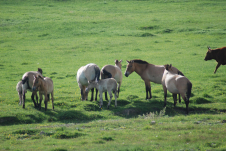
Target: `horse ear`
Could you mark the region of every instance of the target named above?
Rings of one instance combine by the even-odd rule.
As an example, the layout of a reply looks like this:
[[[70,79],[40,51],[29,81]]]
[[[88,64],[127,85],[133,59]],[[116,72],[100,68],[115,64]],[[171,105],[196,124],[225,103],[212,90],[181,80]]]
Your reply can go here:
[[[117,58],[115,61],[115,64],[119,63],[118,62]]]
[[[128,62],[130,61],[126,60],[127,63],[130,63]]]
[[[118,61],[121,63],[122,61],[123,60]]]
[[[170,67],[171,69],[172,65],[171,63],[169,67]]]

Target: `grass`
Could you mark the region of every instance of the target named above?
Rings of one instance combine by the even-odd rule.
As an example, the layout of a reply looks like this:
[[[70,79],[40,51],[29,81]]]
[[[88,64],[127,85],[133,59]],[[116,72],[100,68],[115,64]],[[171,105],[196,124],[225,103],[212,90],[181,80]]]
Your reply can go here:
[[[225,1],[179,1],[175,0],[169,1],[164,0],[156,1],[113,1],[47,0],[36,1],[30,0],[8,0],[0,2],[0,84],[0,126],[0,150],[143,150],[225,150],[225,99],[226,95],[225,90],[225,66],[221,66],[216,74],[212,74],[217,64],[213,61],[204,61],[207,45],[213,48],[224,47],[226,30],[224,18],[225,10]],[[107,64],[114,64],[114,59],[122,59],[122,73],[126,70],[126,60],[141,59],[153,64],[172,64],[182,71],[190,80],[193,85],[189,108],[189,115],[185,116],[185,104],[183,100],[174,109],[172,95],[168,94],[167,108],[163,109],[164,100],[162,86],[158,84],[152,83],[152,92],[153,98],[145,101],[145,88],[143,80],[135,73],[131,74],[127,79],[124,75],[117,109],[113,102],[107,111],[107,101],[104,101],[103,109],[98,108],[98,102],[81,101],[80,91],[76,81],[76,72],[82,66],[89,63],[95,63],[101,68]],[[26,95],[25,109],[18,105],[19,98],[15,89],[17,83],[26,71],[36,71],[38,67],[42,68],[45,76],[51,77],[54,83],[55,105],[55,110],[51,110],[51,103],[48,103],[48,110],[44,112],[43,103],[41,111],[34,108],[29,91]]]

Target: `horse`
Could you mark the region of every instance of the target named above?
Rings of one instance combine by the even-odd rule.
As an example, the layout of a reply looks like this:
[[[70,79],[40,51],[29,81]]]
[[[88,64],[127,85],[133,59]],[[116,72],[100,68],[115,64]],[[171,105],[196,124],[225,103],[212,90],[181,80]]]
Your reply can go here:
[[[54,87],[53,82],[51,78],[45,77],[45,78],[38,74],[34,76],[33,84],[32,89],[34,91],[39,91],[40,102],[39,105],[39,110],[41,110],[41,104],[43,97],[42,97],[44,94],[45,98],[45,102],[44,100],[45,106],[45,112],[47,109],[47,103],[49,99],[48,94],[51,94],[52,104],[52,108],[54,111],[54,99],[53,95]]]
[[[161,84],[162,77],[165,69],[163,65],[157,65],[151,64],[145,61],[138,59],[134,59],[136,60],[132,60],[128,61],[127,59],[127,67],[125,72],[125,76],[127,77],[132,73],[135,71],[140,77],[144,80],[146,89],[146,98],[147,100],[152,98],[151,89],[150,81],[151,82],[155,82],[153,83]],[[183,75],[183,73],[176,68],[174,67],[172,67],[173,72],[177,74]],[[179,102],[181,102],[180,95],[179,97]],[[149,94],[151,95],[148,95]]]
[[[38,107],[38,96],[36,94],[38,92],[33,91],[32,88],[34,77],[34,75],[39,74],[37,75],[42,75],[42,69],[40,68],[38,68],[38,71],[34,71],[26,72],[22,77],[22,97],[23,103],[22,101],[23,107],[24,109],[25,107],[25,94],[27,93],[27,89],[28,90],[32,92],[31,98],[33,102],[35,107]],[[34,97],[36,95],[37,104],[36,101],[35,103]]]
[[[122,77],[121,66],[122,66],[121,64],[122,60],[118,61],[119,60],[115,60],[115,66],[111,65],[105,65],[101,70],[101,79],[112,78],[113,78],[117,81],[118,85],[118,95],[119,97],[120,88],[122,83],[122,79],[123,75]],[[107,92],[105,92],[105,100],[108,100],[107,96]]]
[[[23,104],[22,103],[22,90],[23,92],[22,87],[22,81],[19,81],[16,86],[16,89],[18,93],[19,99],[19,105]],[[34,96],[36,96],[36,100],[38,100],[37,92],[36,94],[34,90]]]
[[[102,93],[104,92],[108,92],[110,97],[110,99],[107,106],[108,110],[111,103],[112,97],[113,97],[112,92],[114,93],[115,101],[115,107],[117,107],[117,81],[113,78],[108,78],[106,79],[102,79],[97,82],[93,81],[94,82],[90,82],[85,91],[87,93],[88,93],[90,89],[94,88],[98,89],[100,98],[100,108],[102,108],[103,104],[103,100]]]
[[[96,64],[92,63],[88,64],[79,68],[77,72],[77,77],[76,77],[78,85],[81,91],[81,96],[82,100],[87,100],[88,98],[88,92],[86,95],[85,90],[85,89],[88,85],[88,83],[96,80],[99,81],[100,77],[100,69]],[[93,97],[94,89],[95,88],[91,89],[92,94],[91,96],[91,100],[89,101],[93,101]],[[96,93],[95,100],[97,100],[97,97],[98,91],[96,88]]]
[[[184,76],[183,76],[176,74],[175,73],[172,69],[172,65],[170,64],[169,66],[168,64],[164,66],[165,68],[164,73],[162,78],[162,82],[164,93],[164,108],[166,105],[167,90],[173,94],[174,102],[174,107],[176,106],[177,100],[177,96],[175,95],[179,94],[181,95],[186,104],[186,113],[188,114],[189,110],[188,112],[189,99],[191,95],[192,83]]]

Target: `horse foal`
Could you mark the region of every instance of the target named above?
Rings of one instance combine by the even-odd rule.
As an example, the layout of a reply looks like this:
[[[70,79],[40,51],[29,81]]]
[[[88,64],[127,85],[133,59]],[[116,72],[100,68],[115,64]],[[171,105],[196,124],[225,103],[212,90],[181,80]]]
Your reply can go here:
[[[94,88],[98,89],[99,93],[100,101],[100,108],[102,108],[103,104],[103,100],[102,93],[104,92],[108,92],[110,97],[110,99],[107,106],[108,110],[111,103],[112,97],[113,97],[112,92],[113,91],[115,99],[115,107],[117,107],[117,83],[115,79],[113,78],[110,78],[106,79],[102,79],[97,82],[93,81],[95,82],[90,82],[85,91],[87,93],[88,93],[90,89]]]
[[[53,81],[51,80],[52,79],[47,77],[43,78],[43,77],[39,75],[35,75],[34,77],[32,89],[34,91],[39,91],[40,101],[39,106],[39,110],[41,110],[41,103],[43,98],[42,95],[46,96],[45,97],[45,102],[44,100],[45,106],[45,112],[47,109],[47,103],[49,99],[48,94],[51,94],[52,104],[52,108],[54,111],[54,101],[53,94],[54,88]]]
[[[115,60],[115,66],[111,65],[105,65],[101,70],[101,79],[112,78],[113,78],[117,81],[118,85],[118,95],[119,97],[120,88],[122,83],[122,79],[123,75],[122,77],[121,66],[122,66],[121,64],[122,60],[118,61],[119,60]],[[107,92],[105,92],[105,100],[108,100],[107,96]]]
[[[173,94],[174,102],[174,106],[176,106],[177,100],[177,94],[180,94],[185,102],[186,104],[186,112],[188,115],[188,111],[189,99],[191,95],[192,84],[185,76],[179,75],[173,72],[172,69],[172,65],[168,65],[168,64],[164,66],[165,68],[165,70],[163,74],[162,81],[163,88],[164,92],[164,108],[166,105],[167,90]]]

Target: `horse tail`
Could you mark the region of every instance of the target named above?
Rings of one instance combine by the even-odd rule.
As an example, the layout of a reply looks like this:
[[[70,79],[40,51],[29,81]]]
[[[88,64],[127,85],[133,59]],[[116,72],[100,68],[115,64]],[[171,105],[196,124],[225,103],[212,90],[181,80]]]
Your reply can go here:
[[[104,79],[107,78],[112,78],[112,74],[106,70],[105,69],[103,70],[102,71]]]
[[[99,67],[96,66],[94,67],[95,71],[95,78],[98,82],[100,78],[100,71]]]
[[[22,80],[22,84],[28,83],[27,84],[28,89],[32,89],[31,88],[29,84],[29,80],[28,76],[25,76]]]
[[[178,75],[180,75],[184,76],[184,74],[180,71],[178,69]]]
[[[188,82],[190,83],[187,83],[187,91],[186,96],[188,100],[189,100],[189,99],[191,95],[192,83]]]

